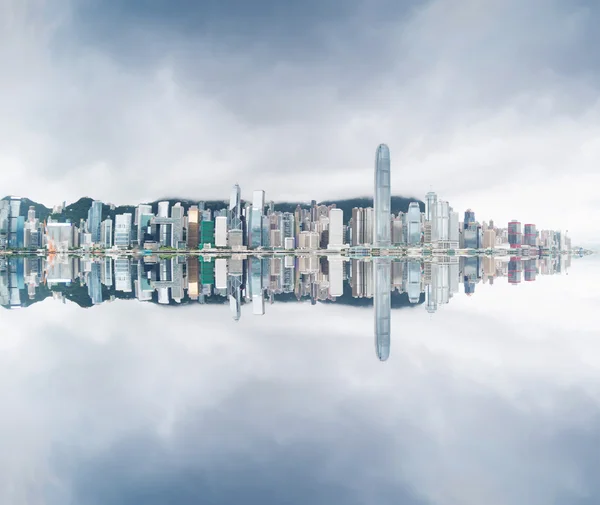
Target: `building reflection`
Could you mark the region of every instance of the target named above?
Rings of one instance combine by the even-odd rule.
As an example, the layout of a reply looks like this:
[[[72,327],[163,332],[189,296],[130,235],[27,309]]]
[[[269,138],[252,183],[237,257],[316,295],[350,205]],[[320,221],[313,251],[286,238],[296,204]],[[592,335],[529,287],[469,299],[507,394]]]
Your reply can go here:
[[[237,321],[246,313],[245,305],[250,305],[252,315],[265,315],[267,304],[293,301],[352,305],[358,308],[373,305],[375,320],[374,328],[376,353],[381,362],[387,360],[390,353],[391,329],[391,310],[423,304],[428,313],[434,314],[457,294],[462,283],[464,293],[469,296],[474,294],[479,283],[492,285],[497,278],[505,278],[510,285],[534,282],[539,275],[552,275],[566,272],[571,262],[570,256],[527,257],[458,257],[448,256],[424,259],[397,260],[387,257],[367,259],[331,255],[324,257],[309,254],[304,256],[281,256],[265,257],[240,255],[236,257],[218,258],[207,256],[159,256],[127,257],[50,255],[46,256],[0,256],[0,305],[9,309],[23,308],[50,297],[64,301],[71,301],[82,307],[90,307],[117,299],[129,299],[171,306],[196,303],[201,305],[229,303],[232,318]]]

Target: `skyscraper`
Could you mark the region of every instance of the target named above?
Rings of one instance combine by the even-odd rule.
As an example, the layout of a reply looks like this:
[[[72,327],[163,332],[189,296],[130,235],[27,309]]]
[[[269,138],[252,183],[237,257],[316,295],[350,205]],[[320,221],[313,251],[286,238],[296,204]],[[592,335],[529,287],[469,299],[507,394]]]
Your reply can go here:
[[[114,242],[115,246],[124,249],[130,248],[131,242],[132,214],[130,213],[125,213],[123,214],[119,214],[115,216],[114,235]]]
[[[91,235],[91,242],[94,244],[99,244],[101,241],[102,204],[102,201],[93,201],[91,207],[88,212],[88,216],[87,227],[88,231]]]
[[[431,222],[431,243],[435,243],[439,240],[445,240],[439,235],[442,235],[440,228],[440,221],[438,218],[439,209],[437,197],[436,193],[429,191],[426,196],[426,221]]]
[[[249,246],[252,248],[256,248],[265,245],[263,242],[263,217],[265,198],[265,192],[262,190],[255,190],[253,193],[252,209],[250,219],[250,241]]]
[[[420,208],[418,202],[410,202],[408,210],[406,215],[408,224],[407,229],[408,234],[407,239],[408,244],[412,246],[421,245],[421,217]]]
[[[329,210],[329,235],[328,248],[338,249],[344,245],[343,234],[343,213],[342,209],[334,208]]]
[[[522,244],[522,240],[521,223],[518,221],[514,220],[508,223],[508,241],[511,248],[520,248]]]
[[[242,213],[241,194],[241,190],[239,185],[235,184],[232,188],[230,199],[229,209],[227,215],[227,230],[230,235],[232,231],[234,231],[233,236],[242,235],[241,239],[243,240],[244,226]]]
[[[188,222],[187,241],[187,245],[188,249],[193,250],[198,249],[199,245],[199,211],[198,207],[193,205],[189,208],[188,213]]]
[[[376,150],[375,169],[374,210],[374,245],[378,247],[387,247],[391,245],[391,229],[390,225],[391,203],[390,162],[390,152],[387,145],[381,143]]]

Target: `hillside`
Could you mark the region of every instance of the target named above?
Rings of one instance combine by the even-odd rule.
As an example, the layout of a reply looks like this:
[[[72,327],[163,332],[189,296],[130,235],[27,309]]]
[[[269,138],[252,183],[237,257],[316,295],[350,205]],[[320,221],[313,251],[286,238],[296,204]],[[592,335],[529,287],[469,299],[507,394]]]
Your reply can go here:
[[[65,208],[61,214],[52,214],[51,210],[43,205],[25,198],[22,199],[20,213],[26,216],[30,206],[34,206],[36,210],[36,216],[42,221],[50,216],[57,221],[77,223],[82,219],[86,219],[93,200],[89,197],[83,197]],[[352,207],[369,207],[373,205],[373,198],[359,197],[350,199],[328,200],[317,203],[327,205],[334,204],[344,212],[344,223],[351,218]],[[391,196],[391,207],[392,213],[396,214],[401,211],[406,212],[411,201],[418,201],[422,212],[426,209],[424,202],[413,198],[398,196]],[[108,205],[103,204],[102,219],[110,218],[114,220],[115,214],[130,213],[135,213],[135,206],[131,205],[119,206],[112,211]],[[306,209],[310,206],[310,202],[276,202],[274,207],[276,211],[293,213],[298,205]],[[159,201],[169,201],[171,206],[180,201],[186,212],[190,206],[199,202],[174,198],[163,198],[149,203],[152,207],[153,213],[157,214]],[[227,207],[228,202],[221,200],[205,201],[205,208],[216,211]]]

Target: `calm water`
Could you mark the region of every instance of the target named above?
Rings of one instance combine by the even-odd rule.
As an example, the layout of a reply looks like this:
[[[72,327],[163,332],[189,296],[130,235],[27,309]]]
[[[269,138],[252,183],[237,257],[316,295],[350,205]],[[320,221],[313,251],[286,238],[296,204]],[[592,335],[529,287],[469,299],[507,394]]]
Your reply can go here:
[[[598,504],[600,496],[597,474],[600,461],[600,261],[595,256],[556,262],[462,260],[451,264],[394,263],[382,266],[359,262],[339,263],[318,259],[230,261],[227,265],[158,258],[143,262],[65,259],[14,261],[0,265],[0,300],[13,310],[0,310],[0,400],[4,408],[0,421],[0,503],[64,505],[171,504]],[[389,302],[390,356],[382,356],[375,339],[376,328],[385,333]],[[379,327],[372,299],[389,282],[387,294],[379,299]]]

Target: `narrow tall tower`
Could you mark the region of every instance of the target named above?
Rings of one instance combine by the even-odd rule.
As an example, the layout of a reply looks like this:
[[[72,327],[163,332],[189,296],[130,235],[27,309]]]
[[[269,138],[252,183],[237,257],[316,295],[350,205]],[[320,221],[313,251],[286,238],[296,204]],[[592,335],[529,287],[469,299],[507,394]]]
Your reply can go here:
[[[377,149],[375,163],[374,213],[374,245],[378,247],[387,247],[391,245],[391,225],[390,221],[391,211],[391,195],[390,172],[390,152],[388,146],[384,144],[380,144]]]

